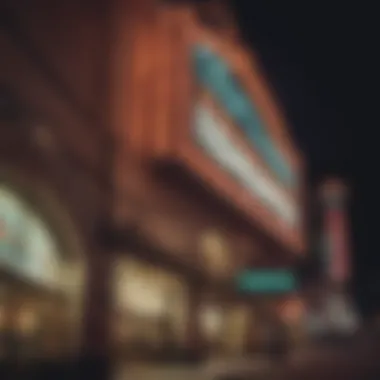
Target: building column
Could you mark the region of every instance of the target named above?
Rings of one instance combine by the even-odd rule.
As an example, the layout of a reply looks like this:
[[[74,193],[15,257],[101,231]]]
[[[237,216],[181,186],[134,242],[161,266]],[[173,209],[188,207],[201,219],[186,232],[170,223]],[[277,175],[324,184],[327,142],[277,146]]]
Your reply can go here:
[[[196,354],[200,354],[202,350],[203,346],[203,342],[200,326],[200,322],[199,315],[201,303],[201,290],[193,283],[190,288],[189,295],[189,304],[187,324],[187,334],[186,344],[189,349]]]
[[[87,281],[85,294],[84,315],[84,320],[83,327],[84,331],[83,342],[83,351],[86,356],[93,357],[100,357],[105,358],[110,355],[110,314],[111,310],[110,305],[112,298],[111,288],[112,282],[112,275],[111,270],[112,258],[109,252],[98,251],[90,256],[88,260],[87,273]]]
[[[256,305],[250,305],[249,309],[249,313],[247,330],[247,334],[245,346],[245,350],[250,354],[255,352],[257,350],[258,342],[258,336],[257,332],[259,320],[258,322],[258,313]]]

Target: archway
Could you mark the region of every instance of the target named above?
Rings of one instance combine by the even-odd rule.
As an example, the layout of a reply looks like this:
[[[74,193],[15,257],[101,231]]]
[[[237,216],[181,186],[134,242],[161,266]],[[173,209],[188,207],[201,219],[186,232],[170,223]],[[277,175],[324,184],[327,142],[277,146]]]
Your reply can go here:
[[[0,178],[0,355],[23,360],[69,356],[73,355],[79,346],[84,282],[85,276],[85,264],[79,241],[64,210],[55,203],[53,197],[39,191],[36,186],[24,186],[19,182],[8,182]]]

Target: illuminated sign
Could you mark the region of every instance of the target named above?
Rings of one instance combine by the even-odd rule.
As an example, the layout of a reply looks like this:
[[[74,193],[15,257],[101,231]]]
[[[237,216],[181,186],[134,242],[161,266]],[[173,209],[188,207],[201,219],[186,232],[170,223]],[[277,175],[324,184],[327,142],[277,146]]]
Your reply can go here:
[[[285,158],[273,143],[261,118],[250,97],[236,76],[231,70],[227,62],[205,45],[197,44],[193,48],[192,53],[194,72],[196,78],[199,83],[210,92],[222,109],[228,114],[235,124],[242,132],[274,174],[284,185],[294,188],[297,184],[296,175]]]
[[[194,127],[194,137],[198,145],[244,188],[249,191],[252,196],[256,197],[287,224],[296,227],[299,222],[299,207],[293,198],[283,189],[267,176],[264,168],[258,163],[246,155],[238,145],[230,137],[227,132],[227,128],[223,125],[222,121],[217,119],[211,109],[203,105],[198,105],[195,110]]]
[[[0,266],[4,267],[12,272],[42,285],[51,286],[55,286],[59,278],[59,255],[57,247],[54,240],[49,231],[41,220],[10,190],[4,187],[0,187]]]
[[[278,270],[274,269],[270,270],[248,270],[240,273],[236,279],[236,283],[238,290],[244,293],[267,294],[285,294],[297,290],[298,284],[295,276],[293,272],[286,270]]]

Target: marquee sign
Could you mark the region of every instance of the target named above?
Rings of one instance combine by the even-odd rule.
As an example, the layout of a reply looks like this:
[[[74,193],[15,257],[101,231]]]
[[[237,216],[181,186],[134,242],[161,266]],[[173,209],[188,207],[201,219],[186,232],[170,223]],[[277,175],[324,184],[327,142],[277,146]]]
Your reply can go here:
[[[159,114],[155,119],[157,128],[152,128],[150,117],[146,124],[146,133],[140,133],[139,125],[134,127],[133,139],[144,154],[158,161],[179,167],[190,173],[213,190],[217,196],[238,209],[241,214],[247,217],[291,252],[302,253],[304,249],[301,206],[302,162],[295,149],[282,138],[280,117],[271,117],[270,111],[276,109],[272,103],[266,108],[254,98],[253,84],[255,75],[245,69],[241,70],[227,50],[223,51],[224,44],[215,43],[195,30],[184,39],[179,56],[183,58],[182,65],[168,75],[167,101],[160,99],[162,105],[156,107]],[[257,89],[258,94],[263,92],[261,84]]]
[[[299,207],[294,199],[289,194],[270,178],[266,174],[263,167],[242,152],[241,148],[231,139],[227,132],[227,128],[223,124],[223,120],[218,120],[211,110],[204,105],[200,104],[195,108],[194,129],[194,138],[197,144],[221,167],[230,174],[232,178],[248,190],[253,197],[258,197],[260,201],[287,224],[293,227],[297,226],[299,219]]]
[[[192,51],[193,65],[195,77],[199,84],[208,91],[209,91],[218,104],[228,115],[232,120],[234,124],[244,135],[261,157],[265,163],[283,185],[293,188],[297,185],[296,176],[293,169],[289,164],[278,148],[274,144],[251,98],[247,93],[235,74],[231,70],[227,62],[206,45],[200,44],[194,44]]]

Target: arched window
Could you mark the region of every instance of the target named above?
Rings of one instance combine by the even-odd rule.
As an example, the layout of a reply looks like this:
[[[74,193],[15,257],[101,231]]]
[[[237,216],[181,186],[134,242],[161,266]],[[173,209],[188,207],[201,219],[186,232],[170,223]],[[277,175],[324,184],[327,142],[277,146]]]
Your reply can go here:
[[[78,344],[81,307],[81,279],[75,277],[75,273],[83,269],[77,261],[70,259],[62,249],[61,241],[54,232],[56,228],[50,228],[49,221],[44,219],[42,214],[16,191],[6,185],[0,183],[0,357],[5,356],[28,360],[32,358],[60,357],[75,354]]]
[[[56,282],[59,277],[58,275],[60,258],[58,245],[47,225],[37,213],[20,197],[10,189],[0,185],[0,267],[10,271],[16,275],[41,285],[48,286],[53,288],[59,286]]]

